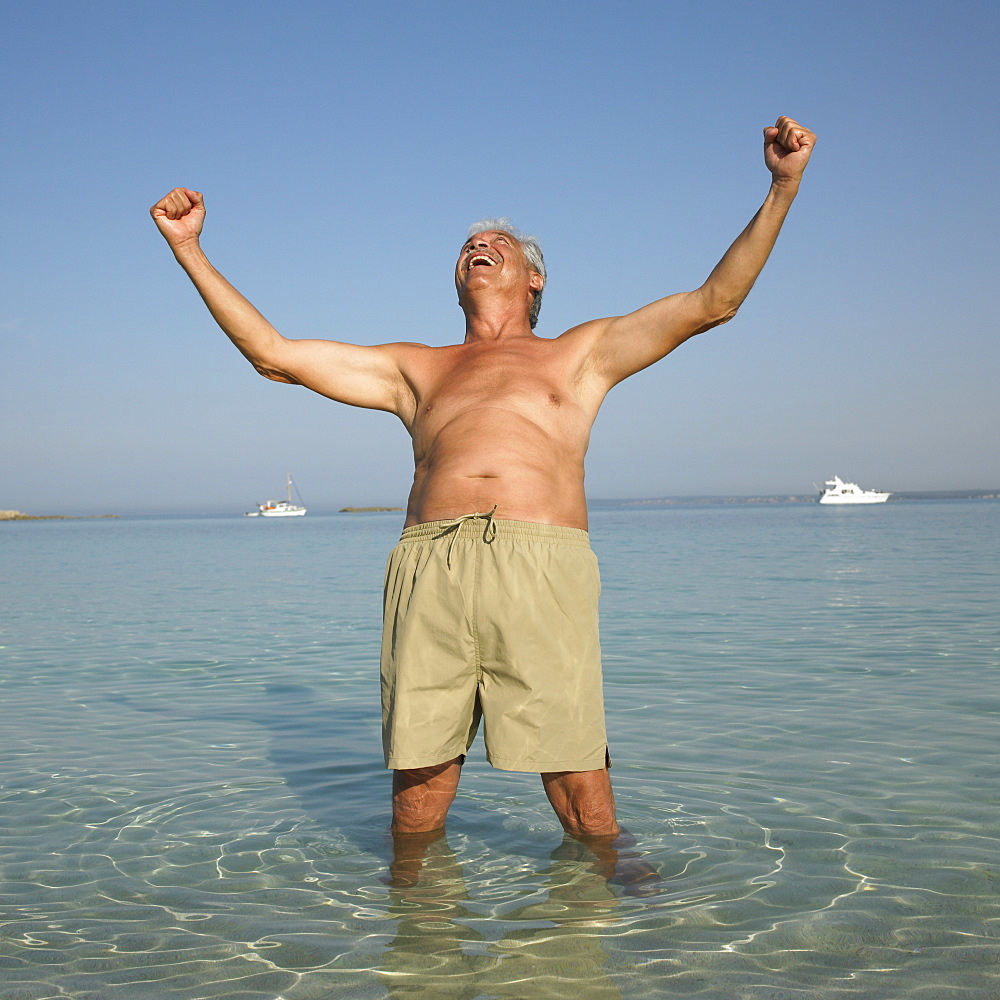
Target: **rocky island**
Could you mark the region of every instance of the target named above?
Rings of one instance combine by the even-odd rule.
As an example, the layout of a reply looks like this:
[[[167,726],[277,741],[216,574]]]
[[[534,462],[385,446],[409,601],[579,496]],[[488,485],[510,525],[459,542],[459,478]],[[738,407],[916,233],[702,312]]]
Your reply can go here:
[[[115,514],[74,516],[70,515],[30,515],[17,510],[0,510],[0,521],[31,520],[55,520],[78,519],[107,518],[116,518],[120,515]]]

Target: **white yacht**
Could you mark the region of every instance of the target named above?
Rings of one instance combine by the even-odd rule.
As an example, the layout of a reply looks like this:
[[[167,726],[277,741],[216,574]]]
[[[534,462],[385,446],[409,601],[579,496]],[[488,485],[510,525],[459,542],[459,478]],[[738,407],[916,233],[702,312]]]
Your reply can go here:
[[[267,501],[262,504],[257,504],[258,510],[246,512],[245,516],[252,517],[260,516],[267,517],[279,517],[302,516],[306,514],[307,508],[301,504],[295,504],[292,499],[292,492],[293,484],[290,473],[286,473],[287,499],[279,501]]]
[[[863,490],[855,483],[845,482],[835,475],[831,480],[825,482],[825,489],[820,491],[819,504],[863,504],[884,503],[892,493],[870,490]]]

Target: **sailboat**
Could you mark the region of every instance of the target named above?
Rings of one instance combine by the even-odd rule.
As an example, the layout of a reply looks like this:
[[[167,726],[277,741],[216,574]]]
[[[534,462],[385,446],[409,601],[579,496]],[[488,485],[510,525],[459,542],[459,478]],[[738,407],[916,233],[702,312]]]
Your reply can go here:
[[[287,500],[275,501],[269,500],[262,504],[257,504],[257,511],[246,512],[245,516],[252,517],[260,516],[267,517],[279,517],[302,516],[306,514],[307,508],[303,505],[294,503],[292,499],[292,492],[293,484],[290,474],[286,472]]]

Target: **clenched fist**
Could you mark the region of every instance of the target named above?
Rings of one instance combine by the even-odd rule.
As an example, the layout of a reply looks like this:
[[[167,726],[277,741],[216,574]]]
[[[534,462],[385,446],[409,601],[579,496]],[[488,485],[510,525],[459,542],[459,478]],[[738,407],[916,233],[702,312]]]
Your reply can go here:
[[[175,249],[188,242],[197,242],[203,227],[205,216],[204,199],[202,193],[178,186],[149,209],[154,221],[171,248]]]
[[[775,180],[787,180],[796,181],[800,179],[811,154],[816,138],[814,134],[789,117],[782,116],[777,119],[775,125],[764,129],[764,151],[765,163]]]

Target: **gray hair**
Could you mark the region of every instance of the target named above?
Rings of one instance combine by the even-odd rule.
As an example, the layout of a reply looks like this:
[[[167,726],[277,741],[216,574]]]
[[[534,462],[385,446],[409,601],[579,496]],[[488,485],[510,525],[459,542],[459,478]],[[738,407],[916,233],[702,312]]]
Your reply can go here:
[[[537,237],[524,234],[506,217],[483,219],[470,226],[466,239],[481,232],[490,231],[499,231],[508,233],[517,239],[531,268],[541,275],[544,283],[547,279],[547,273],[541,248]],[[529,315],[530,325],[533,330],[536,326],[541,305],[542,289],[535,292]]]

